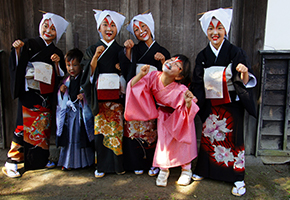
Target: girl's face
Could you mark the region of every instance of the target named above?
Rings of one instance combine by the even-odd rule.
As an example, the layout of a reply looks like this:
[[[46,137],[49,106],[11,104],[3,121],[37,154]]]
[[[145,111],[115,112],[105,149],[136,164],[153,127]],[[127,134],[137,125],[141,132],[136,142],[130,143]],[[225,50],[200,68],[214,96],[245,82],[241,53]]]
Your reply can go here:
[[[82,70],[80,64],[77,60],[78,59],[73,59],[69,61],[68,62],[66,58],[65,63],[66,61],[66,68],[70,76],[76,77],[81,71]]]
[[[56,38],[56,30],[52,22],[51,21],[51,20],[46,19],[48,20],[45,20],[43,24],[41,26],[41,35],[44,40],[49,44]]]
[[[173,57],[170,59],[165,61],[162,67],[162,71],[167,74],[171,76],[177,77],[181,75],[180,74],[183,69],[183,64],[181,60],[180,61],[178,57]]]
[[[111,18],[110,16],[107,16],[102,22],[99,28],[99,33],[100,31],[102,35],[104,40],[109,43],[109,42],[113,40],[117,34],[117,27],[114,22]]]
[[[136,37],[139,41],[143,41],[145,42],[149,39],[151,38],[151,32],[148,26],[144,23],[140,21],[136,20],[135,19],[133,26],[134,33]]]
[[[207,30],[207,36],[213,46],[217,49],[219,48],[219,47],[222,43],[226,34],[225,28],[224,27],[221,23],[220,21],[215,18],[213,18]]]

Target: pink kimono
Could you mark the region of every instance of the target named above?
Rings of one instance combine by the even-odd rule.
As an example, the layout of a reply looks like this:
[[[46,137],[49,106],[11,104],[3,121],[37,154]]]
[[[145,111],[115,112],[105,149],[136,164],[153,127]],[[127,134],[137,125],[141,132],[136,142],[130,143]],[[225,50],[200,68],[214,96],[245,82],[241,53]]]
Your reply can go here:
[[[125,119],[128,121],[134,120],[145,121],[152,119],[157,118],[157,126],[158,138],[153,163],[154,167],[168,168],[180,166],[191,162],[197,155],[197,148],[194,118],[199,109],[199,108],[192,100],[192,105],[190,109],[185,106],[184,93],[187,89],[187,87],[176,82],[173,82],[165,87],[161,81],[161,76],[162,72],[154,71],[149,73],[141,79],[131,88],[131,81],[127,84],[125,114]],[[156,106],[154,98],[159,106],[158,110]]]

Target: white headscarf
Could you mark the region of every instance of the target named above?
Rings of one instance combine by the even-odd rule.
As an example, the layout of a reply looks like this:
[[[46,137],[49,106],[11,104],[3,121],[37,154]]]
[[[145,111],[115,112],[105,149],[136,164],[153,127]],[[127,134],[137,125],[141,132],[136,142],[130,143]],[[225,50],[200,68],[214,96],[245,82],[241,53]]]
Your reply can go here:
[[[220,8],[218,9],[209,11],[204,14],[203,15],[199,20],[201,25],[202,29],[207,36],[207,30],[213,17],[214,17],[221,22],[224,27],[226,31],[226,35],[228,36],[230,30],[230,26],[232,18],[232,9],[228,9]]]
[[[114,11],[106,10],[100,11],[102,10],[97,10],[93,9],[94,13],[95,12],[94,16],[97,23],[97,28],[99,31],[99,28],[103,20],[109,15],[114,22],[117,27],[117,35],[121,29],[122,26],[124,22],[125,18],[124,16]],[[99,32],[101,38],[103,38],[101,33]]]
[[[134,33],[133,25],[135,20],[141,21],[142,22],[146,24],[149,28],[151,32],[153,40],[154,40],[155,37],[154,32],[154,20],[151,13],[147,13],[149,14],[140,14],[134,17],[133,18],[130,23],[127,27],[127,30],[137,39]]]
[[[57,44],[59,40],[63,34],[66,30],[66,29],[69,24],[64,18],[58,15],[51,13],[48,13],[44,14],[42,19],[39,25],[39,33],[41,37],[41,27],[45,20],[50,19],[54,26],[56,30],[56,42]]]

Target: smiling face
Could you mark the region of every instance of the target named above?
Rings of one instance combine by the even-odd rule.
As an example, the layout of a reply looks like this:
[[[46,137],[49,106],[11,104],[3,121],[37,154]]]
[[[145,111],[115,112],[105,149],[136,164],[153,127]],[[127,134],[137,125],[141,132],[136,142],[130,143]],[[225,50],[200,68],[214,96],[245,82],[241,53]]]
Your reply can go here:
[[[41,26],[41,35],[44,40],[49,44],[56,38],[56,30],[53,24],[50,19],[49,21],[48,19],[46,20],[45,20]]]
[[[165,61],[162,67],[162,71],[168,75],[174,77],[179,77],[181,72],[183,69],[183,64],[181,60],[177,57],[173,57],[170,59]]]
[[[148,39],[152,38],[150,29],[149,28],[146,24],[140,21],[136,20],[135,19],[133,26],[133,30],[136,37],[139,41],[144,41],[144,42],[148,41]]]
[[[75,77],[80,73],[82,69],[80,65],[80,64],[77,59],[71,59],[69,62],[66,58],[65,63],[66,61],[66,66],[67,72],[68,72],[70,76]]]
[[[221,23],[220,21],[215,18],[213,18],[207,30],[207,36],[213,46],[217,49],[219,48],[219,47],[222,43],[226,34],[225,28],[224,27]]]
[[[117,27],[114,22],[111,18],[110,16],[107,16],[102,22],[100,26],[99,31],[102,35],[104,40],[109,43],[109,42],[113,40],[117,34]]]

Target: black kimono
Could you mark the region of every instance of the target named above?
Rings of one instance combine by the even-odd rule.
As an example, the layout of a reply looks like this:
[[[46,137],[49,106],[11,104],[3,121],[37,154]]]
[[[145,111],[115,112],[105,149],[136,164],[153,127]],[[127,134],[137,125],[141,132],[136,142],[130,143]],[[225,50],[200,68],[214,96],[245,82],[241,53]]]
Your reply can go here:
[[[150,120],[145,122],[143,121],[135,121],[125,122],[124,129],[123,147],[124,153],[124,164],[125,170],[149,170],[152,165],[156,144],[157,138],[157,129],[156,120]],[[139,63],[143,64],[147,64],[155,66],[159,71],[162,71],[162,65],[161,61],[155,60],[154,56],[157,52],[161,53],[165,56],[165,60],[170,59],[170,54],[165,48],[161,46],[155,41],[153,45],[149,49],[145,42],[141,41],[136,45],[132,48],[132,57],[131,61],[127,58],[123,50],[119,54],[120,61],[120,65],[122,73],[128,83],[136,74],[136,65]]]
[[[217,57],[215,55],[212,51],[210,45],[209,45],[199,53],[196,59],[196,64],[193,75],[193,81],[190,87],[191,90],[198,100],[197,104],[200,108],[199,115],[204,123],[202,133],[197,165],[194,172],[196,174],[203,177],[232,182],[244,180],[245,164],[245,155],[243,129],[244,108],[252,115],[256,117],[256,111],[251,89],[247,89],[244,85],[240,77],[240,73],[236,71],[236,66],[241,63],[248,67],[250,72],[250,66],[243,50],[233,45],[227,40],[225,40]],[[232,63],[231,69],[232,73],[231,81],[234,87],[234,90],[228,92],[230,100],[230,103],[222,103],[216,104],[215,99],[206,99],[205,94],[204,77],[205,69],[214,66],[227,66]],[[224,86],[228,88],[227,82]]]
[[[15,49],[12,49],[9,61],[9,67],[11,79],[11,91],[13,99],[19,98],[16,124],[17,126],[15,130],[13,140],[10,151],[8,153],[8,158],[7,162],[15,163],[24,161],[25,170],[44,168],[48,161],[49,151],[50,125],[51,125],[51,104],[55,101],[54,95],[60,78],[56,74],[55,65],[51,58],[52,55],[56,53],[60,58],[59,65],[64,72],[66,72],[64,56],[61,50],[56,47],[52,42],[48,47],[40,36],[36,38],[24,40],[24,45],[21,49],[21,51],[17,66]],[[52,85],[45,85],[50,89],[37,90],[29,88],[29,90],[25,92],[25,78],[28,62],[40,61],[47,63],[53,66]],[[31,122],[31,120],[37,120],[32,118],[26,118],[24,123],[23,112],[27,112],[32,115],[39,113],[40,121]],[[41,134],[35,132],[29,131],[34,126],[40,128],[38,132],[45,131]],[[42,142],[35,140],[42,135]],[[24,145],[24,158],[23,155],[23,147]],[[40,123],[41,127],[36,124]],[[31,123],[33,125],[27,125]]]
[[[88,47],[84,56],[82,63],[84,66],[84,71],[81,82],[81,88],[83,88],[85,95],[95,117],[95,148],[97,155],[97,163],[96,168],[98,172],[111,173],[115,172],[120,173],[124,173],[123,164],[123,153],[122,149],[123,127],[123,101],[121,98],[114,100],[98,100],[96,84],[99,74],[106,73],[121,73],[116,69],[115,65],[119,63],[118,54],[122,48],[115,40],[109,48],[108,46],[100,40],[94,45]],[[90,78],[91,71],[90,66],[91,60],[95,53],[96,48],[101,45],[105,46],[105,50],[97,62],[97,66],[94,72],[92,84]]]

